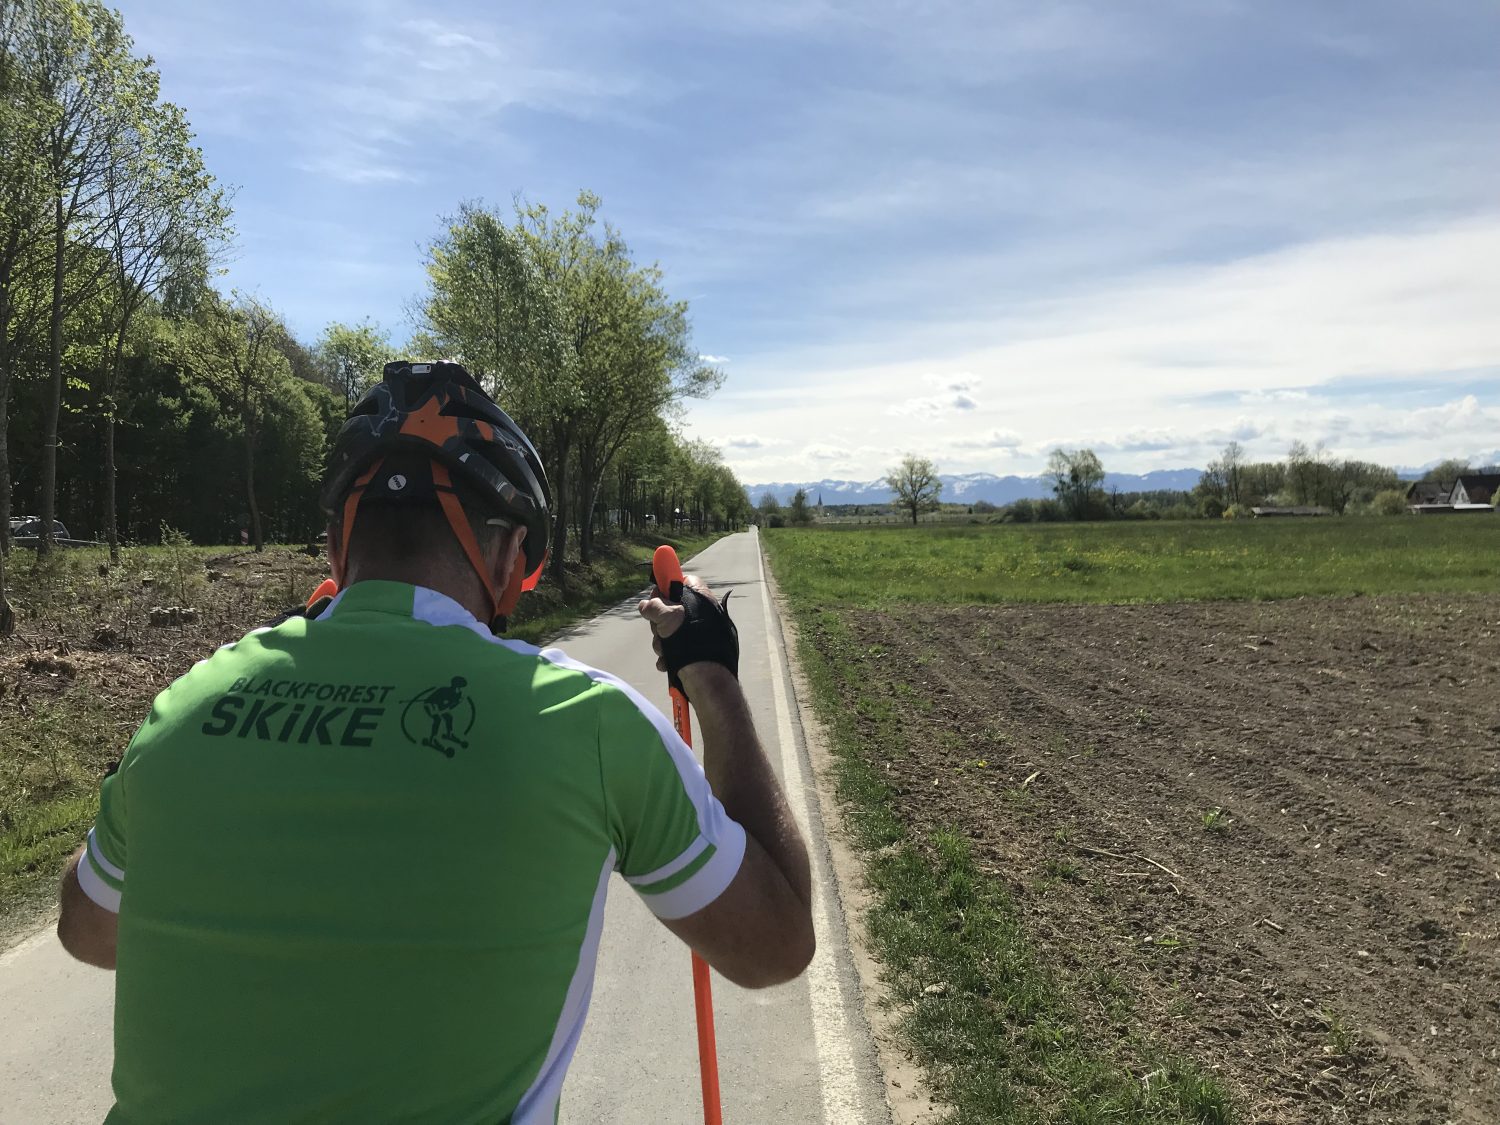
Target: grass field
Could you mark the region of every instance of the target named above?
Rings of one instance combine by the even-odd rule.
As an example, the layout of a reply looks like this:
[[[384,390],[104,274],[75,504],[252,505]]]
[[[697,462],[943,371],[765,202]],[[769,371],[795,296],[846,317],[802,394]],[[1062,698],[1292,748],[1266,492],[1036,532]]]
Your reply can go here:
[[[987,604],[1017,602],[1123,603],[1190,600],[1265,600],[1299,596],[1376,594],[1386,592],[1460,593],[1500,589],[1500,518],[1473,516],[1066,524],[779,529],[766,533],[783,582],[798,598],[821,604],[857,604],[871,607],[893,603]]]
[[[28,551],[13,552],[7,569],[19,621],[17,635],[0,645],[0,938],[10,922],[24,925],[32,908],[51,900],[51,885],[66,855],[77,845],[95,815],[98,786],[108,762],[119,757],[157,691],[219,646],[299,605],[326,573],[327,561],[282,546],[257,554],[243,548],[127,548],[120,566],[108,568],[104,549],[61,550],[41,565]],[[591,567],[571,563],[566,591],[547,581],[522,602],[507,635],[530,642],[541,641],[648,584],[647,564],[658,539],[642,537],[603,539]],[[195,624],[162,628],[147,625],[152,606],[191,606],[199,613]],[[685,560],[719,536],[678,536],[672,540]]]
[[[1403,774],[1431,687],[1444,674],[1464,682],[1489,660],[1496,603],[1474,598],[1500,590],[1500,520],[1479,518],[773,530],[764,539],[832,749],[845,825],[864,854],[873,904],[865,922],[902,1038],[955,1125],[1152,1123],[1156,1125],[1469,1119],[1444,1092],[1490,1029],[1482,1008],[1436,1012],[1458,983],[1426,1002],[1410,966],[1443,963],[1446,980],[1489,979],[1486,947],[1451,953],[1392,948],[1388,963],[1344,958],[1337,943],[1389,941],[1362,906],[1382,881],[1365,868],[1361,843],[1408,833],[1421,847],[1398,846],[1379,875],[1399,865],[1408,884],[1462,880],[1489,819],[1472,766],[1485,737],[1480,704],[1467,708],[1423,769],[1440,801]],[[1455,1029],[1444,1075],[1429,1081],[1393,1065],[1375,1045],[1429,1019]],[[1421,834],[1451,814],[1460,837],[1434,852]],[[1351,981],[1332,980],[1325,967],[1349,960]],[[1264,697],[1264,714],[1246,714],[1236,703]],[[1417,935],[1438,931],[1414,914],[1407,929]],[[1301,1016],[1284,1009],[1283,990],[1297,997]]]

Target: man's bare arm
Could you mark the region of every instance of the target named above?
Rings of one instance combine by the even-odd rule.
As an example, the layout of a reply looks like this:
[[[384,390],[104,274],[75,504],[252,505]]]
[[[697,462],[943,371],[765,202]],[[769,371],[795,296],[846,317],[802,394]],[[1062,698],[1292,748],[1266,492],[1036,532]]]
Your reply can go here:
[[[713,790],[726,812],[746,830],[746,850],[739,873],[720,897],[698,913],[664,923],[723,975],[744,987],[764,987],[788,981],[803,972],[816,950],[811,909],[811,873],[806,846],[755,731],[746,700],[737,679],[727,668],[708,662],[686,666],[679,674],[697,713],[702,736],[704,769]],[[652,598],[641,610],[657,631],[669,633],[677,625],[682,609]]]
[[[91,900],[81,886],[77,875],[79,863],[85,862],[85,847],[79,847],[63,871],[60,890],[61,912],[57,928],[58,936],[65,950],[79,961],[101,968],[113,970],[116,964],[116,947],[118,928],[118,915]]]

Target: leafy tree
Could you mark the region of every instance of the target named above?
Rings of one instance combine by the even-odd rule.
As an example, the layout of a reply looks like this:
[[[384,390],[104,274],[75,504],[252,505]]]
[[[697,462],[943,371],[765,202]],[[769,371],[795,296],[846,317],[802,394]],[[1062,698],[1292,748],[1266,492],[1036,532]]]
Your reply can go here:
[[[117,395],[126,351],[137,314],[151,301],[168,290],[204,287],[213,257],[228,240],[230,212],[226,196],[206,170],[182,110],[169,103],[156,103],[153,95],[116,140],[116,155],[105,174],[107,189],[107,222],[103,240],[111,263],[105,287],[112,343],[102,382],[100,416],[103,430],[104,508],[103,523],[112,561],[119,562],[116,504],[115,432],[118,415]],[[144,80],[155,90],[155,74],[148,71]]]
[[[684,397],[709,393],[722,379],[720,373],[699,363],[688,341],[686,305],[667,299],[657,267],[636,267],[620,234],[598,218],[599,197],[583,192],[574,209],[554,215],[545,205],[517,203],[514,222],[476,205],[466,205],[448,223],[448,231],[429,246],[429,292],[420,309],[423,331],[447,351],[462,355],[493,380],[504,402],[536,438],[555,491],[556,511],[552,574],[559,579],[575,509],[583,555],[589,551],[598,498],[607,469],[631,439]]]
[[[813,514],[806,490],[800,487],[793,496],[789,510],[790,521],[795,526],[804,527],[810,525],[813,521]]]
[[[336,322],[328,324],[313,351],[314,363],[325,385],[343,398],[346,414],[364,392],[381,379],[383,367],[393,356],[388,335],[384,330],[366,320],[354,326]]]
[[[256,485],[256,470],[260,441],[272,415],[289,395],[297,393],[287,361],[275,345],[287,330],[273,311],[257,299],[237,296],[231,304],[211,295],[206,297],[198,317],[178,339],[184,365],[238,423],[243,444],[244,487],[252,542],[256,551],[263,549],[265,539]]]
[[[889,470],[884,480],[894,495],[895,503],[910,514],[913,524],[917,524],[920,512],[938,509],[942,485],[932,460],[909,454],[903,457],[899,465]]]
[[[1295,504],[1302,505],[1316,505],[1327,488],[1325,480],[1328,460],[1326,449],[1321,443],[1314,448],[1309,448],[1305,442],[1294,440],[1289,447],[1286,462],[1286,483]]]
[[[8,550],[12,490],[9,447],[11,388],[21,352],[33,336],[42,312],[43,252],[46,239],[47,183],[43,154],[54,107],[38,84],[36,60],[40,49],[38,24],[31,5],[13,0],[0,0],[0,554]]]
[[[156,75],[147,62],[131,56],[131,44],[118,14],[91,0],[47,0],[27,6],[36,24],[34,65],[37,88],[50,109],[43,145],[43,163],[48,197],[51,286],[48,319],[48,369],[51,381],[43,416],[40,516],[43,522],[39,553],[50,550],[56,506],[58,426],[63,394],[64,323],[71,310],[90,298],[109,270],[109,256],[94,252],[104,245],[113,219],[111,189],[118,186],[121,163],[130,160],[129,148],[157,94]]]
[[[1106,472],[1097,456],[1091,449],[1066,450],[1059,448],[1053,450],[1049,457],[1046,474],[1052,481],[1055,496],[1071,518],[1077,520],[1087,519],[1099,510],[1102,500],[1102,487]]]
[[[1430,480],[1453,481],[1458,477],[1473,471],[1469,459],[1457,458],[1451,458],[1440,462],[1424,473],[1423,479]]]
[[[757,506],[758,511],[765,517],[781,513],[781,505],[774,493],[766,490],[762,495]]]
[[[1236,441],[1230,441],[1221,452],[1220,461],[1223,468],[1225,478],[1227,497],[1231,505],[1240,505],[1243,501],[1245,455],[1243,447]]]

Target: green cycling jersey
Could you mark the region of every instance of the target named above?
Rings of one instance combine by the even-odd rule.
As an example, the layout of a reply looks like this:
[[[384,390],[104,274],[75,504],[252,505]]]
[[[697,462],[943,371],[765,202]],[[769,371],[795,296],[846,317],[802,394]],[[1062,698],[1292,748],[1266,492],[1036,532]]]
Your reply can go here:
[[[622,682],[552,651],[496,638],[456,602],[432,590],[391,582],[358,582],[315,619],[293,618],[223,648],[161,693],[104,790],[78,879],[92,900],[119,913],[113,1125],[153,1122],[411,1122],[531,1125],[555,1121],[563,1078],[585,1021],[610,874],[618,870],[660,918],[679,918],[709,905],[735,877],[745,850],[744,831],[724,813],[691,753],[657,710]]]

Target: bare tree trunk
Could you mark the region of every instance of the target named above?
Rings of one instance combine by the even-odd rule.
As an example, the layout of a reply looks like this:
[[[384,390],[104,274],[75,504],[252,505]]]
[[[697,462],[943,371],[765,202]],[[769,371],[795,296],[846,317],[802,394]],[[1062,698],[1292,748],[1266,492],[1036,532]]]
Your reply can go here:
[[[63,384],[61,367],[66,229],[62,196],[58,194],[55,201],[55,228],[53,287],[49,337],[49,359],[51,386],[45,403],[40,511],[41,527],[37,550],[39,558],[48,555],[53,545],[53,523],[56,513],[56,479],[59,415]]]
[[[256,442],[247,429],[246,448],[246,481],[248,506],[251,522],[252,543],[256,552],[261,552],[264,545],[261,518],[256,496],[254,466]]]
[[[6,580],[5,557],[4,551],[0,551],[0,640],[7,638],[13,634],[15,625],[15,617],[6,595]]]
[[[564,559],[569,527],[568,523],[570,502],[569,459],[570,450],[566,436],[553,444],[559,477],[554,487],[556,510],[554,514],[554,537],[550,567],[550,577],[560,585],[565,585]]]
[[[119,538],[117,528],[115,441],[115,422],[112,406],[106,411],[104,441],[104,516],[106,539],[108,544],[111,564],[118,565],[120,561]]]
[[[10,551],[9,523],[12,509],[12,482],[9,467],[8,444],[8,415],[10,380],[10,356],[0,354],[0,556]]]
[[[117,565],[120,561],[119,540],[117,524],[117,472],[115,454],[115,430],[116,390],[119,385],[124,343],[130,319],[130,312],[127,307],[117,334],[111,363],[109,380],[104,405],[104,512],[105,536],[109,549],[111,563]]]

